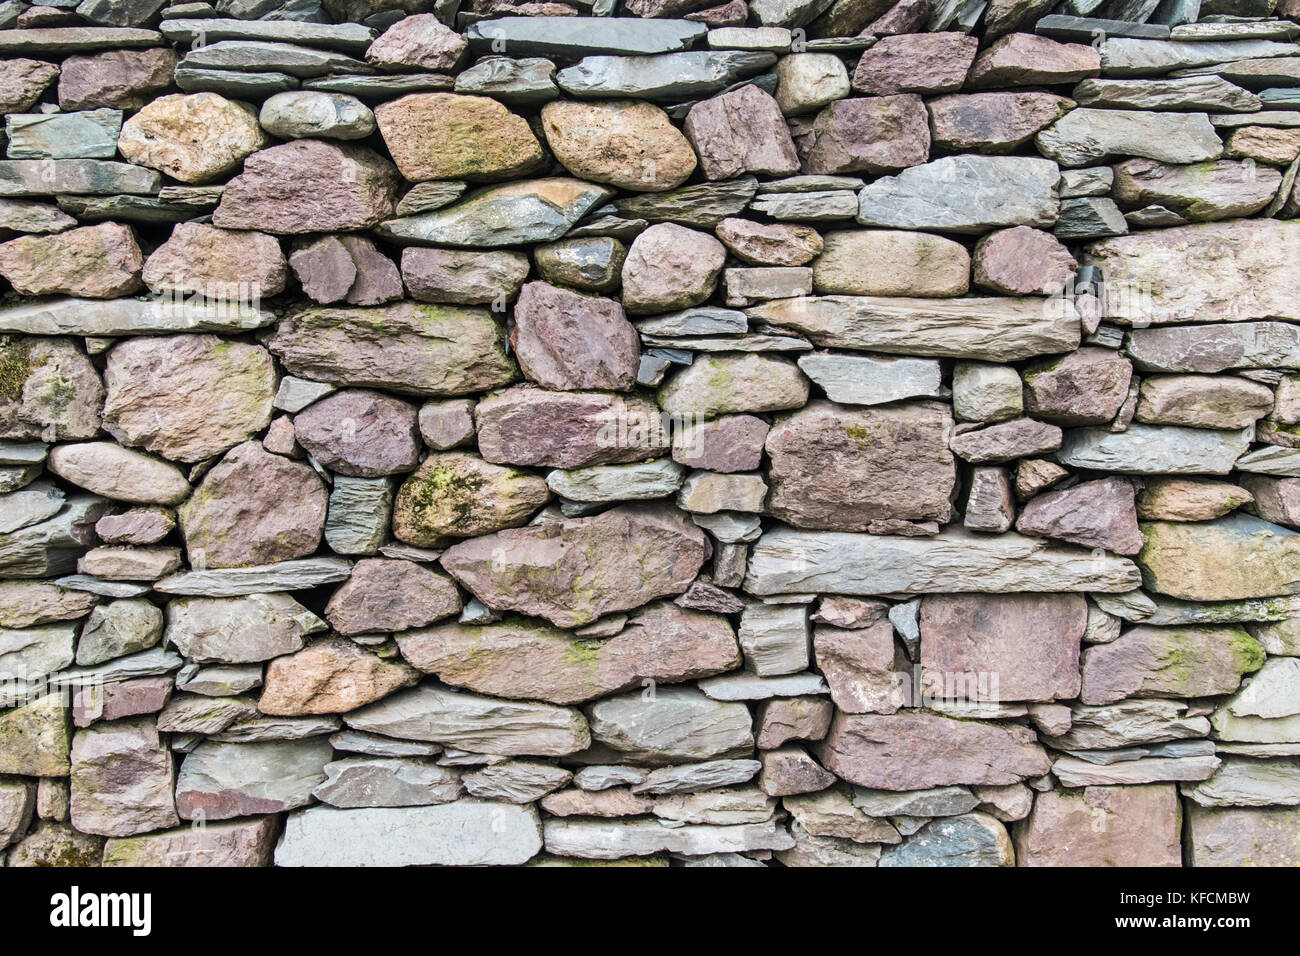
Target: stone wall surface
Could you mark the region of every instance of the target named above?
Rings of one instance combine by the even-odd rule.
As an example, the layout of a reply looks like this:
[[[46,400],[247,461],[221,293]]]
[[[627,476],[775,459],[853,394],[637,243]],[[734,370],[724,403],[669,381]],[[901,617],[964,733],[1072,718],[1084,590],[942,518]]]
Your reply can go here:
[[[0,24],[0,859],[7,865],[1297,865],[1300,856],[1300,2],[1201,0],[600,0],[47,0],[4,0]]]

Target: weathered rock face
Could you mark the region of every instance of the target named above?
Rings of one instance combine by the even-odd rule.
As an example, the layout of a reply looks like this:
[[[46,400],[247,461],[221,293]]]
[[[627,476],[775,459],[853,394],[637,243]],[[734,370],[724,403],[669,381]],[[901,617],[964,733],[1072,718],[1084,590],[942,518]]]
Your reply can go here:
[[[219,568],[269,564],[312,554],[318,546],[325,521],[327,496],[324,485],[308,465],[265,452],[258,442],[247,442],[235,447],[206,475],[193,494],[177,512],[191,564],[198,567]],[[286,511],[278,505],[287,500],[297,502],[294,510]]]
[[[158,733],[151,720],[144,718],[104,723],[76,732],[71,751],[71,818],[74,826],[82,832],[117,837],[174,826],[179,822],[172,792],[173,767],[171,753],[160,741]]]
[[[293,426],[295,439],[319,462],[336,473],[356,477],[374,477],[413,470],[418,460],[419,446],[415,406],[375,391],[344,390],[325,397],[295,416]]]
[[[1080,790],[1049,790],[1036,795],[1030,816],[1012,829],[1019,866],[1179,866],[1183,862],[1180,844],[1181,813],[1179,800],[1173,784],[1123,787],[1087,787]]]
[[[1300,227],[1288,222],[1263,221],[1202,224],[1100,240],[1086,248],[1081,264],[1102,267],[1108,284],[1130,288],[1131,294],[1121,297],[1110,317],[1137,326],[1175,322],[1239,321],[1263,318],[1294,318],[1298,306],[1287,290],[1295,286],[1296,249],[1300,247]],[[1174,262],[1200,262],[1194,275],[1172,276],[1168,270]]]
[[[157,169],[184,183],[205,183],[236,168],[242,160],[266,145],[267,139],[258,124],[255,111],[245,104],[231,101],[216,93],[203,92],[190,95],[175,94],[155,99],[124,123],[117,147],[127,160]]]
[[[26,295],[66,294],[97,299],[112,298],[138,291],[143,258],[130,227],[113,223],[105,223],[47,236],[26,236],[0,244],[0,272],[19,293]]]
[[[951,719],[926,711],[908,711],[890,715],[836,715],[825,740],[816,748],[820,761],[837,776],[861,786],[887,790],[913,790],[957,784],[1005,785],[1045,773],[1050,765],[1045,751],[1037,743],[1032,732],[1018,725],[1003,726]]]
[[[1191,601],[1224,600],[1291,594],[1300,586],[1294,555],[1300,546],[1300,535],[1250,516],[1235,514],[1216,522],[1204,524],[1152,522],[1142,526],[1146,544],[1137,558],[1147,588],[1169,596]]]
[[[947,521],[956,479],[953,455],[948,447],[952,421],[946,408],[930,402],[857,410],[817,401],[781,421],[769,432],[765,447],[771,461],[769,511],[796,527],[848,531],[864,531],[875,521],[890,519]]]
[[[481,400],[475,410],[479,447],[484,458],[494,463],[569,468],[647,459],[667,449],[670,444],[669,433],[655,405],[641,398],[619,396],[597,392],[558,393],[528,388],[513,388]]]
[[[937,697],[969,696],[974,699],[996,701],[1071,699],[1079,694],[1079,647],[1087,620],[1087,605],[1082,595],[1056,594],[1010,594],[996,595],[929,596],[921,601],[920,619],[922,691]]]
[[[584,179],[637,191],[657,192],[673,188],[685,181],[696,168],[696,157],[685,137],[672,124],[664,111],[649,103],[630,101],[587,103],[556,101],[543,106],[541,116],[547,143],[559,162],[574,175]]]
[[[678,608],[670,604],[656,604],[630,619],[627,626],[612,638],[581,639],[557,629],[516,619],[482,626],[447,624],[402,635],[398,640],[404,658],[425,673],[436,674],[443,682],[500,697],[541,700],[562,704],[579,703],[635,686],[646,680],[673,683],[723,672],[737,666],[741,658],[734,634],[724,617]]]
[[[636,332],[617,301],[577,293],[543,282],[532,282],[524,286],[514,310],[515,327],[511,342],[525,377],[546,387],[558,389],[601,389],[627,391],[634,385],[639,368],[640,344]]]
[[[299,140],[256,152],[245,160],[243,172],[229,182],[212,217],[215,226],[231,229],[259,229],[276,235],[370,228],[394,213],[396,171],[390,162],[365,147],[337,145],[317,140]]]
[[[735,90],[695,104],[687,115],[683,128],[699,156],[702,170],[709,180],[729,179],[746,173],[789,174],[799,170],[799,159],[795,152],[795,145],[775,99],[755,85],[747,84]]]
[[[104,388],[97,372],[87,357],[73,341],[64,338],[0,336],[0,360],[5,370],[4,386],[0,393],[0,438],[21,440],[36,439],[72,440],[92,438],[100,428]]]
[[[346,712],[373,702],[419,680],[419,674],[404,664],[385,661],[351,641],[339,638],[328,638],[315,642],[302,651],[275,659],[267,668],[263,692],[258,701],[258,709],[265,714],[281,716],[339,713]]]
[[[228,231],[197,223],[177,223],[170,238],[150,255],[144,265],[142,279],[152,292],[196,293],[209,298],[243,297],[255,299],[276,295],[284,289],[287,276],[286,264],[277,239],[264,233]]]
[[[629,505],[596,516],[543,524],[532,528],[507,530],[454,545],[442,556],[441,565],[488,607],[543,617],[564,628],[588,624],[605,614],[635,608],[653,599],[682,593],[698,571],[706,555],[704,533],[675,512],[659,506]]]
[[[415,473],[402,484],[395,501],[393,524],[394,535],[403,541],[418,546],[434,546],[449,537],[468,538],[523,524],[550,498],[550,492],[542,479],[519,469],[491,464],[469,454],[451,452],[429,455]]]
[[[0,2],[0,865],[1006,866],[1295,864],[1300,779],[1300,2],[1296,0],[731,0],[565,0],[215,0]]]
[[[443,93],[417,93],[382,105],[374,111],[381,135],[403,177],[414,182],[443,179],[496,180],[528,175],[539,171],[546,157],[526,121],[491,98]]]
[[[109,352],[105,373],[107,395],[104,407],[104,428],[124,444],[139,447],[174,460],[194,462],[225,452],[267,426],[278,380],[270,354],[259,346],[225,340],[213,335],[181,335],[156,338],[135,338],[120,343]]]
[[[1256,670],[1264,663],[1264,653],[1259,644],[1243,630],[1227,627],[1195,627],[1167,628],[1139,626],[1126,631],[1115,642],[1087,649],[1082,658],[1083,684],[1080,699],[1087,704],[1109,704],[1128,697],[1196,697],[1230,693],[1238,687],[1244,674]]]
[[[406,393],[430,395],[457,395],[508,384],[515,376],[513,364],[505,353],[505,332],[486,310],[444,307],[406,302],[374,309],[309,309],[285,316],[266,345],[294,375],[337,384],[384,388]]]

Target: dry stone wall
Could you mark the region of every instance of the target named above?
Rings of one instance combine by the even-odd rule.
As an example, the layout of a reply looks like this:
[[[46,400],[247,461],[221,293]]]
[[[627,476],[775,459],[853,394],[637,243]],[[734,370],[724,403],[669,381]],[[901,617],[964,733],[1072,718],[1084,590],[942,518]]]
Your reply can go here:
[[[220,0],[163,6],[163,0],[0,2],[0,277],[0,855],[8,865],[629,864],[755,866],[1296,864],[1300,858],[1300,8],[1294,0],[729,0],[566,0]]]

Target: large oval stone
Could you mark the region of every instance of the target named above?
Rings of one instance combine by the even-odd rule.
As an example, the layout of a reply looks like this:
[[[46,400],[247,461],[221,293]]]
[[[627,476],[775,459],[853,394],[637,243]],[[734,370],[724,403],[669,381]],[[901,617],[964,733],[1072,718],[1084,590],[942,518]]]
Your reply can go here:
[[[191,498],[177,511],[191,566],[198,569],[264,565],[310,555],[317,549],[323,530],[327,507],[327,493],[322,481],[307,464],[265,452],[259,442],[249,441],[232,449],[203,479]],[[285,502],[293,502],[293,508],[284,508]]]
[[[277,379],[270,354],[260,346],[224,340],[207,334],[126,339],[109,351],[106,369],[107,395],[104,410],[104,428],[124,444],[141,447],[172,460],[195,462],[223,452],[268,426]]]
[[[380,133],[402,175],[411,182],[451,179],[486,181],[515,178],[539,172],[545,165],[545,154],[525,119],[513,113],[493,98],[446,93],[417,93],[381,105],[374,110]]]
[[[268,139],[258,123],[256,111],[247,104],[231,101],[214,92],[202,92],[191,95],[173,94],[154,100],[125,122],[118,143],[119,150],[128,161],[159,170],[184,183],[205,183],[231,171],[246,157],[265,146]]]
[[[551,497],[544,479],[519,469],[490,464],[472,454],[451,452],[430,455],[399,489],[394,506],[393,533],[400,540],[418,546],[438,546],[448,537],[472,537],[523,524]]]
[[[652,104],[634,101],[618,101],[598,103],[555,101],[543,107],[541,117],[547,142],[561,164],[577,177],[635,191],[655,192],[670,189],[683,183],[696,167],[696,156],[686,138],[673,126],[665,112]]]

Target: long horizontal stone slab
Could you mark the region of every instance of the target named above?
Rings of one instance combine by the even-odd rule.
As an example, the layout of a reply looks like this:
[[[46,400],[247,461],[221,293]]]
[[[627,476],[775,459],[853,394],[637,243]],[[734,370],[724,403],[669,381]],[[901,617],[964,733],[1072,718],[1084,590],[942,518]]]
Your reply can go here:
[[[855,533],[799,531],[782,527],[765,533],[752,548],[745,588],[755,595],[823,593],[869,595],[959,592],[1065,592],[1076,591],[1127,592],[1141,585],[1137,565],[1124,558],[1057,545],[1016,534],[981,537],[954,526],[933,537],[916,538]]]
[[[145,300],[129,298],[98,300],[75,298],[60,298],[0,309],[0,332],[40,335],[71,335],[102,336],[156,334],[190,331],[246,331],[266,327],[275,321],[276,315],[270,311],[239,303],[165,298]]]
[[[1168,42],[1156,40],[1125,38],[1110,38],[1101,43],[1102,71],[1105,76],[1135,76],[1158,75],[1177,69],[1250,59],[1300,54],[1300,44],[1262,40],[1188,42]]]
[[[481,21],[470,26],[465,35],[474,48],[514,57],[529,56],[555,56],[575,58],[595,54],[640,55],[674,52],[686,49],[708,32],[705,25],[682,20],[593,17],[539,17],[500,18]]]
[[[994,298],[933,299],[842,296],[827,296],[777,300],[745,310],[752,318],[801,333],[822,347],[859,349],[916,356],[969,358],[1003,362],[1075,350],[1081,339],[1080,320],[1073,303],[1064,299],[998,297]]]
[[[71,159],[9,160],[0,161],[0,196],[42,196],[72,194],[81,195],[156,194],[162,186],[162,177],[157,171],[141,166],[107,160],[80,158]]]
[[[1199,224],[1103,239],[1084,248],[1081,264],[1100,266],[1106,281],[1107,319],[1118,324],[1139,326],[1188,322],[1236,322],[1260,319],[1300,319],[1300,223],[1264,219]]]
[[[1227,431],[1176,426],[1155,426],[1134,423],[1125,432],[1112,432],[1106,427],[1067,430],[1055,458],[1067,466],[1130,474],[1226,475],[1232,470],[1237,460],[1249,447],[1253,430]]]
[[[637,57],[599,56],[586,57],[576,65],[560,70],[556,76],[557,84],[571,95],[580,98],[626,96],[643,98],[680,100],[711,95],[721,91],[730,83],[771,67],[776,61],[775,54],[749,51],[689,51]]]
[[[468,799],[440,805],[412,807],[345,809],[315,807],[289,815],[274,857],[277,866],[517,865],[533,857],[542,847],[541,826],[535,807]]]
[[[644,856],[665,851],[689,855],[700,855],[768,849],[780,850],[793,848],[794,840],[783,827],[773,822],[733,825],[690,825],[669,828],[652,819],[610,820],[549,818],[544,823],[545,846],[548,852],[559,855],[608,860],[631,856]]]
[[[305,589],[348,579],[353,563],[341,558],[325,557],[286,561],[271,565],[250,567],[190,571],[172,575],[155,583],[154,589],[162,593],[214,597],[233,597],[256,593]]]
[[[1244,323],[1135,329],[1128,334],[1127,352],[1141,370],[1156,372],[1216,373],[1230,369],[1300,368],[1300,327],[1286,322],[1242,322]]]
[[[163,35],[157,31],[147,29],[81,26],[38,29],[0,30],[0,56],[36,56],[81,53],[126,48],[143,48],[163,45]]]
[[[364,53],[376,36],[376,31],[359,23],[326,24],[291,21],[220,19],[168,19],[161,22],[160,31],[167,40],[191,45],[200,37],[205,44],[227,40],[257,40],[301,44]]]

